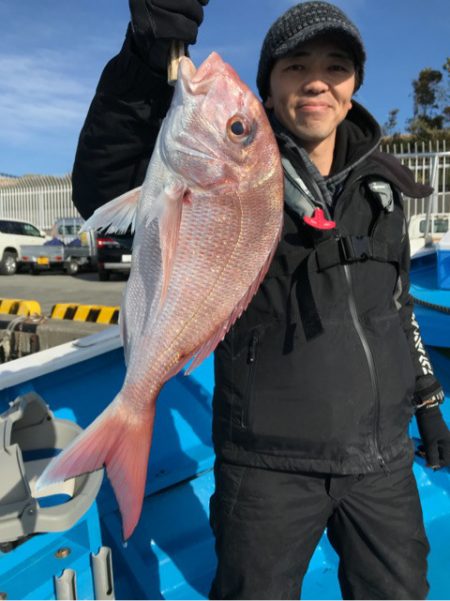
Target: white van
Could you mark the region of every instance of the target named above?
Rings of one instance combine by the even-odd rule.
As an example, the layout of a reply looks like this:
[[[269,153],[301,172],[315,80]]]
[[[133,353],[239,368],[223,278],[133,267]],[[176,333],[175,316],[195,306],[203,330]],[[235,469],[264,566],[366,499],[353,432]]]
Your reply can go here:
[[[12,219],[0,219],[0,275],[12,275],[16,273],[19,264],[21,260],[21,246],[26,244],[43,245],[49,238],[45,233],[31,223],[20,220]]]

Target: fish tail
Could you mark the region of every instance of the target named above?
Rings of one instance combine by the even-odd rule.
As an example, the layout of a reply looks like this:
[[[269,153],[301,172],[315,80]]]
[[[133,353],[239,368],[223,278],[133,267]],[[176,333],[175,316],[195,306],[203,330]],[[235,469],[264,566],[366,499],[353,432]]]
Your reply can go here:
[[[139,519],[142,508],[153,427],[155,404],[151,402],[151,409],[139,420],[127,410],[121,402],[120,393],[115,400],[102,414],[47,466],[37,483],[36,488],[40,490],[52,484],[100,469],[105,466],[119,506],[122,517],[124,541],[130,537]]]

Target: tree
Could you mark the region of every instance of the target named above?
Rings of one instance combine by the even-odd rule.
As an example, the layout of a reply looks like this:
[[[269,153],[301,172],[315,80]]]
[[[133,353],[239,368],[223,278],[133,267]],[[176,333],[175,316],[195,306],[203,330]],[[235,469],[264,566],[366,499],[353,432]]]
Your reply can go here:
[[[446,127],[450,127],[450,106],[446,106],[443,111],[444,122],[446,126]]]
[[[450,104],[446,104],[450,102],[450,58],[449,56],[443,66],[443,69],[447,76],[447,87],[444,100],[446,107],[445,105],[442,112],[444,119],[444,123],[446,127],[450,127]]]
[[[443,66],[443,70],[448,74],[446,75],[450,75],[450,57],[447,57],[446,61]]]
[[[397,120],[399,109],[395,108],[390,110],[388,116],[388,120],[382,125],[383,136],[390,136],[395,135],[395,131],[398,125]]]
[[[413,80],[414,100],[414,116],[420,115],[424,115],[428,116],[432,110],[438,108],[437,100],[438,96],[438,87],[441,82],[443,77],[441,72],[430,68],[426,68],[421,71],[417,80]]]
[[[427,138],[439,131],[443,130],[447,123],[450,123],[450,108],[448,104],[450,97],[448,86],[446,88],[443,82],[444,76],[441,71],[428,67],[420,71],[418,78],[412,81],[413,89],[413,105],[414,109],[413,116],[408,122],[408,131],[416,135],[421,138]],[[445,75],[450,78],[450,57],[448,57],[442,68]]]

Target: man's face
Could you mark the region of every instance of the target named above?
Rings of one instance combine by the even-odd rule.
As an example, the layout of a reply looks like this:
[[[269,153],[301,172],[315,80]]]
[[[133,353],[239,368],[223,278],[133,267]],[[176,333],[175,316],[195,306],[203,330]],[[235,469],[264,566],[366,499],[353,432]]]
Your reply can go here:
[[[353,60],[343,47],[336,42],[320,38],[316,38],[311,41],[300,45],[293,55],[278,60],[271,71],[270,80],[270,94],[265,103],[266,107],[274,110],[275,115],[282,124],[308,146],[317,144],[329,138],[334,140],[336,128],[345,118],[352,105],[351,100],[356,84]]]

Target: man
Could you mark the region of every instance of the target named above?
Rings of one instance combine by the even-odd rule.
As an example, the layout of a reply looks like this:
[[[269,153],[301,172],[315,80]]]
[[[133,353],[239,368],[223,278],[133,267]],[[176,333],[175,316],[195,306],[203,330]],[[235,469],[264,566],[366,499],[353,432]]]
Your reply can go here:
[[[379,152],[380,128],[371,115],[352,98],[364,79],[365,50],[358,30],[337,7],[321,1],[299,3],[274,22],[262,45],[256,82],[279,142],[285,173],[286,200],[284,233],[269,271],[253,301],[216,350],[213,436],[216,454],[216,490],[211,501],[211,524],[215,535],[218,566],[211,593],[211,598],[298,598],[310,557],[325,528],[340,559],[339,578],[344,598],[419,599],[427,595],[426,562],[428,547],[412,466],[413,450],[408,434],[409,420],[415,411],[430,466],[436,468],[450,463],[450,435],[438,407],[444,396],[423,348],[408,292],[409,248],[400,194],[421,197],[431,190],[414,182],[410,173],[394,159]],[[74,202],[86,218],[97,206],[142,183],[160,123],[172,95],[165,81],[169,39],[194,43],[206,0],[131,0],[132,25],[120,54],[106,66],[81,135],[73,174]]]

